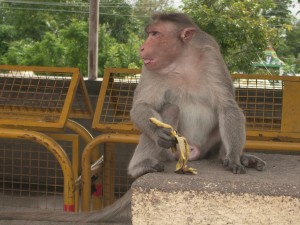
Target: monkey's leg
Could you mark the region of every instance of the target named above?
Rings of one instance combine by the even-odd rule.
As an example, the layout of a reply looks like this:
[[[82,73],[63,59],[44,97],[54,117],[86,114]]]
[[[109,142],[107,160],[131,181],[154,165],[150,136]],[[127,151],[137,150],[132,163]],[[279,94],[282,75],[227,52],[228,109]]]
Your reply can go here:
[[[222,142],[222,147],[220,151],[221,155],[225,153],[222,157],[223,166],[232,170],[233,173],[246,173],[245,167],[241,164],[241,160],[240,158],[243,153],[244,146],[246,141],[245,118],[242,111],[238,107],[235,101],[229,101],[227,106],[219,109],[219,124],[220,134]]]
[[[133,177],[138,177],[144,174],[152,172],[160,172],[164,170],[164,166],[162,162],[169,160],[174,159],[173,155],[169,149],[165,149],[157,145],[154,140],[153,140],[146,135],[141,133],[140,141],[135,150],[135,152],[129,164],[128,173]],[[170,104],[166,104],[163,108],[161,112],[161,116],[164,122],[169,124],[175,128],[177,128],[178,123],[179,111],[178,106]]]
[[[139,177],[147,173],[156,172],[160,172],[164,170],[164,166],[159,159],[159,155],[158,152],[163,149],[159,147],[154,143],[155,142],[146,136],[146,135],[142,134],[140,138],[139,143],[136,148],[133,156],[129,164],[128,171],[129,175],[130,175],[135,178]]]
[[[265,169],[267,165],[267,163],[263,160],[258,157],[255,156],[250,154],[243,154],[241,157],[241,163],[246,167],[250,168],[254,168],[259,171],[261,171]]]
[[[245,168],[240,162],[240,157],[239,155],[237,160],[239,161],[237,164],[236,160],[231,160],[235,158],[235,156],[228,156],[227,152],[223,143],[222,142],[220,149],[219,156],[222,162],[224,168],[227,168],[231,170],[235,174],[242,174],[246,173],[246,169]]]

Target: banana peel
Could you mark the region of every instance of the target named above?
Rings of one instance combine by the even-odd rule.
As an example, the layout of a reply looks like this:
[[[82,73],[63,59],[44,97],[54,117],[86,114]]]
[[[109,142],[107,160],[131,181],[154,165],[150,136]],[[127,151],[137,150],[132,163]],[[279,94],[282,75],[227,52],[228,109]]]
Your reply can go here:
[[[181,136],[171,125],[164,123],[153,117],[149,118],[149,120],[158,127],[167,128],[171,130],[171,136],[175,137],[178,143],[179,150],[180,152],[179,159],[176,165],[175,173],[192,174],[197,174],[197,170],[193,168],[187,166],[187,164],[190,152],[190,148],[188,143],[185,137]],[[177,150],[176,146],[171,148],[172,152],[176,154]]]

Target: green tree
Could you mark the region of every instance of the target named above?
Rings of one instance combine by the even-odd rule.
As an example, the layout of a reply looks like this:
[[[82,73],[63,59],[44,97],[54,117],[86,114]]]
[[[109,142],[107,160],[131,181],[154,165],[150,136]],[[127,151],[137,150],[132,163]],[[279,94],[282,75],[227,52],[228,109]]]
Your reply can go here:
[[[88,4],[81,0],[64,1],[56,0],[48,0],[44,2],[39,0],[23,1],[6,1],[4,0],[0,2],[1,11],[0,9],[1,22],[0,24],[4,24],[9,25],[15,28],[16,36],[19,40],[24,39],[41,40],[43,36],[46,32],[57,32],[57,30],[66,26],[71,23],[74,18],[85,20],[89,17],[87,13],[75,13],[79,10],[83,11],[88,9]]]
[[[300,21],[298,21],[293,28],[293,29],[287,32],[287,38],[286,36],[287,43],[288,48],[289,46],[290,51],[293,55],[295,58],[300,57],[300,25]]]
[[[59,38],[60,36],[60,41],[66,49],[65,54],[60,57],[65,57],[65,65],[67,66],[78,67],[82,73],[86,75],[88,70],[87,62],[88,56],[88,25],[87,21],[85,21],[74,19],[66,28],[62,29],[58,32]]]
[[[292,29],[287,31],[283,41],[280,44],[279,42],[277,53],[285,57],[290,56],[292,56],[296,58],[299,57],[300,51],[300,21],[297,21],[293,27]]]
[[[278,50],[277,52],[281,57],[286,64],[285,71],[290,74],[291,74],[295,73],[300,74],[300,21],[297,21],[293,27],[293,29],[289,31],[287,31],[285,38],[285,40],[281,42],[278,46]]]
[[[132,6],[124,0],[101,0],[100,7],[100,17],[99,15],[100,24],[108,24],[107,30],[109,27],[111,36],[119,42],[124,43],[129,39],[131,31],[138,32],[139,29],[138,22],[135,17],[132,16]]]
[[[173,6],[174,4],[174,0],[135,0],[137,1],[133,1],[134,6],[133,11],[134,15],[138,17],[143,23],[143,27],[147,24],[152,14],[157,11],[173,11],[175,10]]]
[[[131,32],[131,37],[128,41],[127,43],[118,43],[110,47],[107,52],[107,59],[105,63],[105,67],[130,68],[137,68],[141,67],[141,61],[139,58],[138,53],[141,43],[141,41],[136,34],[132,33]]]
[[[64,7],[67,5],[62,1],[51,1],[43,2],[34,0],[22,5],[20,1],[16,1],[16,4],[0,2],[0,6],[4,10],[0,10],[0,54],[0,64],[50,66],[58,66],[79,67],[83,74],[87,76],[88,48],[88,22],[87,17],[81,17],[67,16],[72,14],[64,12]],[[108,14],[105,22],[101,23],[99,31],[99,76],[102,76],[104,68],[109,66],[122,67],[137,67],[141,65],[139,58],[137,53],[141,42],[138,35],[141,28],[139,20],[131,16],[124,14],[126,10],[131,13],[127,3],[123,13],[121,5],[118,9],[122,10],[116,14]],[[72,1],[77,3],[71,4],[68,12],[73,11],[72,7],[77,7],[81,2],[87,10],[89,5],[81,1]],[[33,7],[36,2],[41,7],[35,11]],[[21,16],[27,23],[21,28]],[[17,6],[21,7],[18,12]],[[35,18],[31,20],[26,17]],[[117,1],[110,1],[111,4]],[[13,19],[15,13],[16,20]],[[119,2],[126,2],[120,0]]]
[[[7,52],[7,51],[9,47],[10,42],[12,42],[16,37],[16,33],[13,27],[9,25],[1,25],[0,23],[0,56]]]
[[[271,40],[276,43],[283,31],[273,25],[274,19],[275,18],[265,17],[264,14],[277,6],[273,0],[259,0],[247,1],[225,0],[221,1],[217,0],[191,0],[193,1],[183,0],[184,4],[183,11],[190,15],[200,27],[202,29],[215,37],[220,46],[225,59],[231,71],[240,71],[248,72],[252,70],[251,63],[257,60],[257,55],[263,52]]]
[[[273,26],[280,26],[285,24],[289,24],[290,25],[292,18],[291,11],[290,13],[289,7],[292,3],[292,0],[274,0],[274,6],[270,9],[266,11],[263,12],[264,16],[269,18],[272,17],[272,20]]]
[[[120,43],[114,38],[110,36],[109,32],[108,24],[100,26],[99,37],[99,75],[102,76],[104,69],[109,67],[126,68],[138,68],[142,65],[138,55],[139,48],[141,44],[141,41],[137,34],[133,33],[130,34],[130,37],[126,43]]]
[[[273,18],[273,26],[277,27],[280,35],[280,33],[282,37],[273,42],[273,47],[275,48],[278,55],[285,63],[284,70],[284,74],[291,74],[300,73],[300,64],[299,66],[300,60],[300,21],[293,17],[289,11],[289,7],[294,2],[291,0],[275,0],[276,4],[276,7],[265,14],[267,16]]]
[[[6,64],[19,65],[53,66],[59,66],[78,67],[84,75],[87,75],[88,36],[88,26],[87,22],[74,20],[69,26],[54,34],[50,32],[46,32],[41,41],[32,42],[32,39],[24,39],[10,43],[9,49],[0,59],[0,63]],[[141,66],[141,62],[138,56],[138,52],[141,42],[137,34],[132,33],[129,40],[125,43],[120,43],[110,35],[108,25],[101,25],[99,32],[99,76],[103,76],[103,69],[107,67],[121,67],[125,68],[129,67],[133,68],[137,68]]]
[[[64,66],[65,64],[64,58],[65,52],[65,48],[57,38],[56,36],[49,32],[47,32],[43,37],[42,41],[36,41],[34,44],[30,39],[25,39],[17,41],[11,43],[9,49],[5,55],[2,58],[1,62],[5,64],[20,65],[25,65],[48,66]]]
[[[55,0],[41,1],[37,0],[27,1],[16,1],[4,0],[0,2],[1,11],[0,12],[0,63],[27,65],[38,65],[53,66],[55,62],[57,66],[66,65],[65,56],[61,50],[60,54],[55,54],[61,43],[59,32],[61,28],[63,29],[73,22],[73,18],[79,18],[84,21],[87,20],[88,13],[76,13],[79,7],[83,11],[82,7],[88,8],[88,4],[81,0],[63,1]],[[51,57],[55,57],[58,56],[58,59],[50,59]],[[12,58],[16,55],[16,59]]]

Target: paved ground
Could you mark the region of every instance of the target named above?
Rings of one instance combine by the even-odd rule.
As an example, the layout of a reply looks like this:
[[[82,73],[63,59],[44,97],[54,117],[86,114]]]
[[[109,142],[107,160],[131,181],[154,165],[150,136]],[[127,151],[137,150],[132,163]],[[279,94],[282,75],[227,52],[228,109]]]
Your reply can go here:
[[[235,193],[250,193],[270,195],[284,195],[296,197],[300,199],[300,155],[265,154],[253,153],[267,162],[267,166],[266,170],[261,172],[254,169],[247,169],[247,173],[239,175],[233,174],[229,171],[224,170],[219,161],[215,159],[197,161],[189,163],[189,166],[196,168],[198,171],[198,175],[180,175],[172,172],[175,168],[174,163],[166,166],[166,172],[162,173],[145,175],[135,182],[133,186],[141,186],[145,189],[150,189],[155,188],[166,191],[186,190],[205,191],[218,191],[226,193],[230,192]],[[207,183],[216,184],[212,186],[207,186]]]
[[[184,191],[194,190],[195,191],[217,191],[225,193],[253,193],[261,195],[281,196],[281,195],[294,197],[300,199],[300,155],[261,154],[256,153],[258,156],[267,161],[268,165],[266,170],[262,172],[259,172],[253,169],[248,169],[246,174],[240,175],[236,175],[224,170],[218,160],[204,160],[190,163],[189,165],[196,168],[198,171],[198,175],[181,175],[173,173],[175,167],[175,163],[166,164],[166,172],[154,174],[147,174],[136,181],[133,185],[136,188],[141,187],[145,190],[150,189],[159,189],[167,192],[168,190],[173,191],[179,190]],[[21,221],[0,221],[0,225],[64,225],[79,224],[77,223],[63,223],[43,222]],[[120,225],[122,224],[127,225],[131,223],[122,222],[118,223],[99,223],[104,225],[113,224]],[[7,210],[7,208],[1,208],[0,210]]]

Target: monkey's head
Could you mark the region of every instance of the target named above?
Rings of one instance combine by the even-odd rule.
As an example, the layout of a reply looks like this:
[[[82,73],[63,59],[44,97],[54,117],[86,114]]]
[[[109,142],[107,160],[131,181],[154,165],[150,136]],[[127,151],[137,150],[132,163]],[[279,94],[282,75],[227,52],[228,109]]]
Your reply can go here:
[[[147,37],[140,49],[140,57],[144,60],[144,65],[148,70],[157,72],[159,71],[172,69],[176,64],[177,60],[184,56],[184,51],[186,47],[192,40],[195,34],[199,29],[185,14],[177,13],[173,13],[169,14],[154,14],[152,18],[152,22],[148,25],[145,30],[147,34]]]

